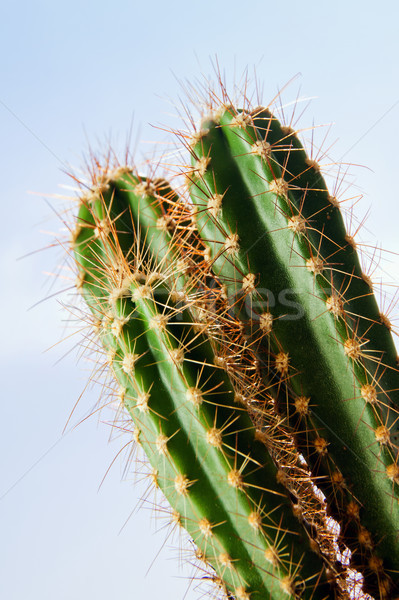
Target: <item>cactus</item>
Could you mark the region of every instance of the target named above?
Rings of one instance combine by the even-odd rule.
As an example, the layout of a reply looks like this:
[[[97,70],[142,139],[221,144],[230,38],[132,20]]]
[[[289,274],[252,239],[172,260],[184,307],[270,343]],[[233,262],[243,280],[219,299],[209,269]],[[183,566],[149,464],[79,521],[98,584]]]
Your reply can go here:
[[[90,318],[113,379],[115,394],[135,425],[135,438],[145,451],[153,470],[153,481],[171,503],[171,519],[189,532],[200,556],[229,600],[294,597],[326,598],[334,594],[352,598],[359,595],[350,566],[362,574],[363,591],[383,600],[396,597],[399,585],[398,433],[399,375],[390,322],[378,309],[369,278],[363,273],[353,238],[346,232],[338,200],[329,192],[319,166],[305,151],[292,127],[281,125],[268,108],[235,108],[222,88],[222,102],[212,92],[200,124],[190,134],[177,132],[179,140],[191,155],[191,164],[183,169],[187,185],[179,195],[164,179],[145,179],[130,167],[95,165],[92,189],[83,193],[71,243],[78,271],[77,286],[90,310]],[[335,518],[335,531],[328,516]]]
[[[194,254],[190,234],[174,232],[172,220],[165,207],[177,204],[175,195],[163,181],[150,182],[133,174],[129,169],[120,168],[101,177],[94,188],[82,197],[72,245],[79,270],[78,285],[90,310],[117,385],[117,394],[136,425],[136,438],[142,446],[153,468],[153,480],[171,503],[174,519],[190,533],[203,560],[215,570],[217,579],[230,598],[244,599],[296,597],[299,593],[306,598],[326,598],[330,595],[323,559],[312,551],[305,532],[293,512],[290,501],[278,478],[278,471],[263,442],[257,439],[256,430],[246,410],[235,402],[236,389],[228,375],[218,364],[217,343],[206,334],[211,325],[199,317],[207,302],[206,268]],[[212,293],[212,306],[224,304],[214,286]],[[191,248],[191,256],[184,256],[184,246]],[[261,392],[258,388],[256,398],[260,402]],[[263,391],[263,404],[267,399],[267,392]]]
[[[398,583],[399,541],[397,426],[398,415],[399,371],[388,319],[380,314],[367,277],[362,273],[353,240],[346,233],[337,200],[330,196],[316,163],[308,158],[292,130],[282,127],[266,109],[243,111],[226,104],[204,118],[187,145],[192,155],[192,166],[187,172],[192,201],[195,205],[198,231],[208,245],[214,271],[226,286],[232,308],[240,318],[263,367],[265,378],[279,376],[284,389],[288,387],[293,393],[282,393],[277,401],[295,431],[298,445],[330,502],[331,510],[346,530],[348,511],[358,519],[357,540],[345,539],[365,572],[381,580],[383,569]],[[347,489],[357,503],[340,501],[341,491]]]

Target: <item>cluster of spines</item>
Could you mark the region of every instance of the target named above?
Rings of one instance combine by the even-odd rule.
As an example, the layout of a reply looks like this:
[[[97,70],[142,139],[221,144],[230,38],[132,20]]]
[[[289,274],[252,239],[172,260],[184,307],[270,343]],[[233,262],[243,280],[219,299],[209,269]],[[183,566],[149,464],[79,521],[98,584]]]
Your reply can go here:
[[[268,111],[257,109],[252,115],[223,105],[211,118],[205,119],[188,144],[194,162],[188,173],[198,232],[207,243],[213,268],[227,289],[231,304],[243,323],[267,375],[276,374],[294,390],[294,394],[284,393],[280,405],[298,433],[297,440],[325,491],[334,512],[342,524],[342,532],[348,531],[349,544],[368,570],[381,581],[383,554],[386,566],[394,572],[396,547],[398,462],[394,435],[397,419],[398,375],[395,352],[387,319],[380,315],[367,278],[361,271],[352,239],[346,234],[337,201],[329,195],[317,164],[306,157],[293,131],[281,128]],[[336,381],[346,377],[346,388],[340,391],[338,413],[344,416],[341,429],[346,431],[346,437],[338,430],[333,437],[325,425],[334,415],[333,406],[319,409],[314,394],[307,394],[306,362],[314,358],[312,378],[326,390],[331,372],[323,363],[323,352],[319,357],[318,348],[324,336],[324,356],[331,354]],[[305,291],[306,299],[296,297],[298,306],[310,313],[307,339],[298,341],[294,328],[279,328],[285,314],[274,311],[265,289],[275,295],[291,289]],[[262,277],[261,257],[256,256],[256,244],[267,234],[270,244],[263,244],[263,261],[269,261],[284,283],[276,282],[271,272]],[[359,520],[358,505],[347,491],[356,475],[358,459],[368,461],[358,479],[354,492],[363,506],[363,525]],[[344,478],[346,455],[356,467]],[[350,456],[356,433],[357,457]],[[388,584],[381,584],[381,597],[387,596]],[[374,507],[370,509],[369,494],[376,496]],[[296,360],[302,341],[303,360]],[[265,229],[257,231],[255,215]],[[385,518],[379,521],[380,501]],[[378,493],[369,491],[372,479]],[[338,449],[341,461],[332,460]],[[358,539],[349,540],[354,528]],[[368,531],[376,520],[373,536]],[[276,259],[273,247],[280,244]],[[278,267],[284,258],[283,275]],[[335,240],[332,230],[339,232]],[[290,403],[282,407],[289,396]]]
[[[312,528],[313,543],[330,561],[335,562],[337,548],[332,529],[328,522],[326,509],[315,489],[316,479],[312,479],[302,457],[296,448],[291,429],[286,426],[285,418],[277,413],[275,403],[276,385],[279,389],[279,383],[265,382],[262,377],[259,361],[248,337],[244,333],[243,323],[231,310],[228,300],[225,287],[212,271],[212,263],[208,260],[201,260],[206,253],[206,246],[192,225],[191,234],[185,237],[183,246],[189,255],[200,259],[201,284],[205,300],[197,310],[198,315],[206,325],[205,330],[214,350],[216,365],[227,372],[234,388],[234,401],[245,408],[255,425],[257,439],[265,444],[278,469],[277,476],[280,483],[287,489],[294,501],[294,511],[298,518],[306,522],[309,528]],[[192,215],[192,207],[186,202],[180,201],[169,208],[177,229],[187,232]]]
[[[165,184],[157,186],[136,177],[125,168],[106,176],[100,185],[83,197],[73,244],[79,271],[79,286],[100,327],[100,339],[106,350],[108,361],[120,386],[119,397],[130,412],[139,432],[137,436],[156,471],[154,479],[169,499],[203,554],[238,600],[265,596],[326,595],[323,585],[317,587],[323,572],[321,559],[304,551],[304,545],[295,541],[295,535],[300,539],[300,527],[291,513],[290,503],[276,479],[278,471],[266,452],[265,444],[260,444],[246,409],[238,404],[239,388],[256,415],[256,394],[247,392],[254,363],[242,349],[241,328],[237,332],[235,357],[222,352],[228,329],[232,348],[232,327],[223,325],[228,315],[214,313],[208,306],[225,304],[223,287],[209,286],[207,280],[211,275],[202,268],[207,259],[198,245],[187,239],[184,227],[166,207],[175,204],[175,198]],[[186,256],[180,251],[185,246],[191,250]],[[233,375],[241,370],[246,376]],[[269,436],[264,430],[262,441]]]

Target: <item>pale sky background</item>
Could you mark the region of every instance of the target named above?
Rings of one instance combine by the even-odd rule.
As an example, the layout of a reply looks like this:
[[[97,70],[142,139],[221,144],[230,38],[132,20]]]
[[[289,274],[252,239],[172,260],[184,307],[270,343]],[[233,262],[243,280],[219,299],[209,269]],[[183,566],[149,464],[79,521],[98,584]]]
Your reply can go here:
[[[3,232],[0,236],[1,310],[1,363],[2,379],[0,433],[0,594],[8,600],[110,600],[162,599],[193,600],[201,595],[189,581],[190,569],[178,570],[179,540],[165,540],[164,522],[154,518],[149,506],[132,514],[147,485],[135,484],[133,473],[123,476],[126,460],[117,457],[99,492],[98,487],[125,439],[108,443],[110,428],[94,416],[63,436],[62,431],[87,379],[87,365],[77,362],[76,335],[55,346],[69,334],[59,302],[68,302],[68,295],[44,299],[55,291],[47,274],[62,263],[62,250],[43,250],[60,230],[60,223],[44,198],[63,193],[70,181],[63,171],[70,165],[78,168],[89,145],[98,150],[111,135],[117,148],[123,148],[133,118],[133,139],[154,142],[171,139],[148,123],[180,127],[175,106],[183,94],[178,80],[195,80],[212,72],[210,59],[217,56],[230,81],[246,67],[256,70],[266,104],[295,75],[284,97],[287,102],[299,96],[313,99],[302,120],[303,127],[332,123],[330,157],[360,166],[350,169],[354,186],[349,195],[365,194],[355,209],[359,220],[369,211],[367,226],[362,235],[366,243],[399,252],[397,171],[399,128],[398,34],[399,10],[397,2],[255,1],[248,3],[230,1],[172,2],[38,1],[3,2],[0,11],[0,130],[2,185],[0,197]],[[399,259],[393,254],[385,254],[381,263],[387,283],[399,282]],[[89,390],[83,397],[71,424],[76,425],[95,405],[99,390]],[[152,144],[141,143],[135,153],[137,160],[152,152]],[[54,210],[61,210],[65,203],[55,198],[49,200]]]

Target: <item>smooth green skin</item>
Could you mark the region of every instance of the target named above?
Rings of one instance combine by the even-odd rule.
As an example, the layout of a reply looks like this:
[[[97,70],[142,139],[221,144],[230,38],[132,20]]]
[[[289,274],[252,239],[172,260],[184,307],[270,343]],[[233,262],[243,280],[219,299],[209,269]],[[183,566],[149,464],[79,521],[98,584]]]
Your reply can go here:
[[[304,597],[327,598],[330,593],[326,584],[315,585],[323,570],[322,560],[310,551],[301,526],[293,514],[284,488],[276,483],[276,469],[263,445],[255,441],[255,431],[248,414],[233,405],[234,390],[225,372],[214,366],[212,349],[207,339],[194,331],[191,315],[187,310],[179,313],[169,296],[170,288],[175,289],[176,277],[172,271],[168,282],[155,285],[152,297],[132,300],[130,296],[143,282],[132,281],[127,295],[115,301],[110,310],[109,295],[115,285],[113,270],[109,266],[111,257],[115,255],[117,245],[111,240],[102,241],[93,236],[94,224],[93,211],[101,220],[105,215],[105,207],[115,226],[125,252],[134,258],[130,250],[134,236],[131,225],[129,242],[128,223],[131,214],[135,223],[135,205],[140,204],[140,215],[145,214],[148,228],[141,238],[154,244],[155,254],[164,267],[168,262],[166,243],[171,244],[166,232],[152,229],[159,209],[150,198],[143,197],[138,200],[125,185],[119,183],[104,195],[104,201],[91,202],[90,208],[82,204],[77,221],[83,225],[75,240],[75,257],[84,275],[83,294],[94,315],[103,321],[100,338],[105,350],[115,352],[112,364],[117,381],[125,389],[124,402],[140,432],[139,439],[153,467],[157,470],[156,481],[173,507],[181,516],[181,523],[232,592],[243,585],[252,599],[288,598],[277,582],[292,573],[302,561],[299,577],[307,581]],[[265,560],[264,551],[276,540],[281,543],[282,563],[273,567]],[[186,399],[187,388],[198,386],[204,382],[204,401],[197,409]],[[223,429],[223,445],[222,450],[206,442],[206,433],[212,425]],[[187,476],[192,483],[186,496],[178,495],[173,480],[179,473]],[[134,376],[124,372],[122,360],[127,351],[141,355],[134,368]],[[242,490],[230,486],[226,476],[233,469],[241,470],[246,487]],[[258,508],[262,511],[263,522],[262,533],[254,530],[248,522],[249,514]],[[185,345],[185,359],[181,367],[171,361],[169,352],[180,343]],[[136,405],[137,393],[150,391],[149,412],[143,412]],[[199,529],[198,521],[205,516],[214,526],[213,535],[206,539]],[[169,320],[165,329],[151,329],[151,320],[158,314],[169,315]],[[112,317],[128,319],[118,337],[111,333]],[[168,455],[157,452],[156,438],[161,433],[168,437]],[[234,570],[223,568],[217,558],[224,551],[233,559]]]
[[[232,115],[225,111],[218,125],[211,121],[204,121],[201,128],[207,132],[193,148],[193,165],[201,157],[207,157],[211,160],[203,177],[193,175],[191,198],[198,208],[197,219],[199,233],[208,244],[215,259],[213,268],[225,283],[237,306],[242,277],[249,272],[257,275],[257,294],[255,299],[260,313],[268,309],[267,290],[272,290],[276,299],[290,289],[288,298],[302,307],[303,316],[295,321],[284,318],[290,311],[278,301],[269,310],[274,314],[273,335],[261,342],[258,352],[268,368],[272,359],[268,357],[269,349],[276,354],[282,350],[289,353],[291,366],[289,383],[297,394],[311,397],[312,416],[320,424],[317,434],[329,441],[329,452],[356,496],[364,506],[363,522],[378,542],[378,551],[388,569],[397,569],[399,562],[399,515],[397,506],[392,498],[393,486],[385,474],[385,465],[392,462],[389,456],[375,441],[374,430],[379,424],[370,406],[361,398],[351,359],[345,356],[341,342],[337,340],[335,319],[326,309],[323,296],[319,297],[319,282],[324,288],[326,283],[321,275],[315,276],[306,269],[303,257],[310,258],[309,247],[306,239],[293,233],[287,226],[288,218],[296,212],[285,198],[268,192],[269,182],[282,175],[275,159],[272,163],[273,169],[260,157],[250,152],[250,145],[260,137],[251,126],[245,130],[230,126]],[[238,233],[241,249],[234,257],[227,257],[222,248],[228,232]],[[222,208],[216,220],[212,218],[206,208],[209,196],[215,193],[224,194]],[[303,445],[302,449],[311,465],[320,460],[313,449]],[[259,309],[259,302],[263,297],[263,308]],[[253,328],[255,323],[249,319],[249,325]]]

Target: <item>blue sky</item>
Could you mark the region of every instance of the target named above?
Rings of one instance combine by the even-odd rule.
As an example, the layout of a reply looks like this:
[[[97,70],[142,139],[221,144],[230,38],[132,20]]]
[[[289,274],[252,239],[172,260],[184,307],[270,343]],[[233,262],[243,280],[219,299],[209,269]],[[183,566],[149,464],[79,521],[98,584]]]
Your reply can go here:
[[[367,212],[369,218],[361,236],[365,243],[398,253],[396,164],[399,121],[398,49],[397,25],[399,10],[396,2],[363,3],[335,2],[215,2],[189,3],[100,2],[11,2],[0,9],[0,110],[3,232],[0,238],[0,266],[5,284],[0,299],[3,317],[1,358],[3,386],[0,427],[2,479],[0,489],[0,579],[4,597],[15,600],[27,597],[33,600],[129,599],[167,597],[190,600],[200,596],[187,578],[191,570],[179,571],[177,556],[183,556],[178,538],[165,541],[166,531],[149,506],[133,511],[147,487],[131,473],[124,477],[125,459],[117,457],[99,492],[98,487],[125,439],[109,442],[109,416],[93,417],[61,434],[89,376],[86,363],[77,360],[77,336],[69,336],[61,303],[68,303],[68,295],[50,297],[56,290],[48,273],[60,272],[63,256],[61,248],[44,249],[59,235],[60,222],[56,215],[66,204],[55,195],[68,195],[71,182],[64,171],[81,166],[89,144],[97,151],[111,138],[116,149],[123,149],[131,124],[136,160],[152,154],[154,145],[172,139],[151,124],[181,127],[176,107],[184,93],[178,81],[195,81],[211,73],[215,55],[230,82],[246,68],[256,71],[266,103],[292,78],[283,99],[313,98],[302,119],[303,127],[333,123],[329,136],[331,158],[352,164],[348,195],[364,194],[355,211],[360,221]],[[384,279],[392,284],[399,280],[399,260],[394,254],[385,253],[380,263]],[[87,389],[71,422],[74,427],[98,401],[99,389]],[[68,279],[57,287],[69,287]]]

